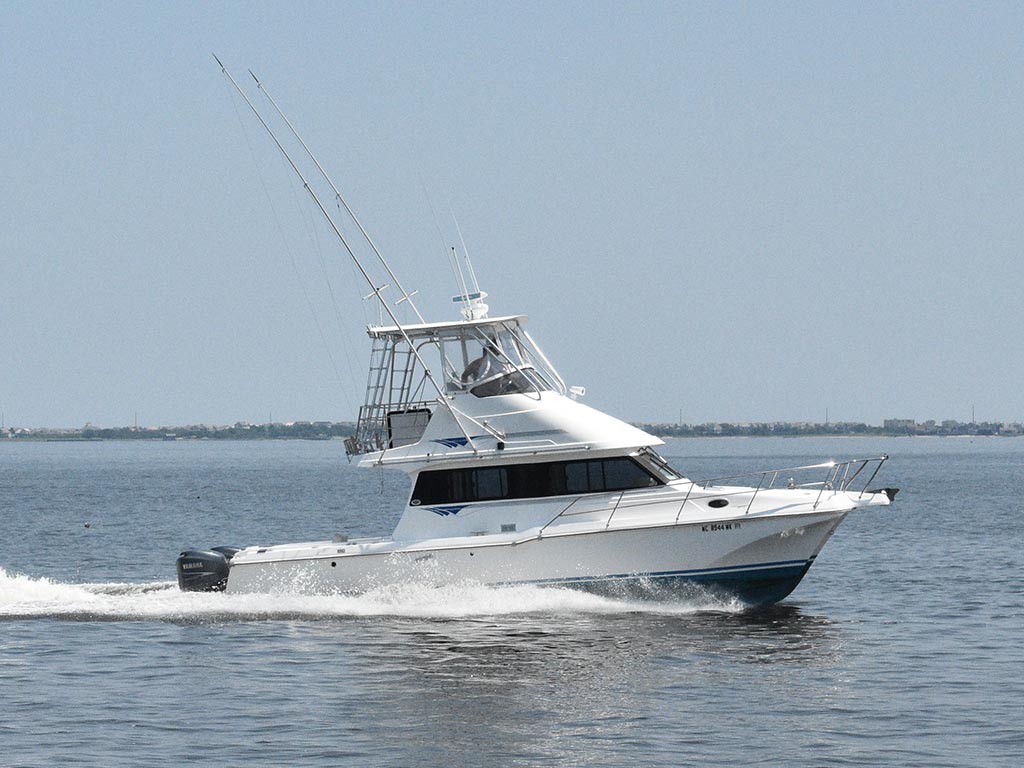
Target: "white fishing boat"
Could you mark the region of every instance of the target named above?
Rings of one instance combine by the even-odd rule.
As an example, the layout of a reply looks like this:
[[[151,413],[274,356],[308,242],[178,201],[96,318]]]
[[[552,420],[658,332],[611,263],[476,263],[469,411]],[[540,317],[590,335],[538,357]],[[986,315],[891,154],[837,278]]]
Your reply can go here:
[[[456,301],[462,317],[450,322],[426,323],[329,178],[323,174],[418,321],[401,322],[306,180],[275,135],[275,140],[368,282],[392,323],[368,328],[372,349],[365,402],[360,410],[356,434],[346,441],[346,451],[361,467],[401,469],[410,479],[408,498],[392,536],[204,550],[184,551],[176,562],[181,589],[244,592],[356,593],[395,582],[446,585],[459,582],[564,586],[663,598],[700,590],[733,596],[755,606],[784,599],[798,584],[846,515],[862,507],[889,505],[896,489],[869,490],[886,456],[764,471],[698,482],[685,477],[656,452],[661,439],[581,403],[582,388],[568,386],[527,331],[524,315],[491,317],[468,261]]]

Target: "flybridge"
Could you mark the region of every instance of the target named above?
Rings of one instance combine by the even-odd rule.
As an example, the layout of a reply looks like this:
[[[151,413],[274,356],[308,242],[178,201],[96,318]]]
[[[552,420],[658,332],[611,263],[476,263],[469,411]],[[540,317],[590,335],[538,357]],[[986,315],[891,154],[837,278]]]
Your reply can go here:
[[[565,383],[524,328],[524,315],[443,323],[368,328],[373,343],[365,400],[359,415],[356,435],[345,443],[349,455],[388,450],[419,442],[435,409],[447,402],[453,411],[479,427],[479,431],[497,438],[503,437],[485,423],[466,415],[466,409],[458,405],[459,397],[489,398],[501,395],[520,394],[539,398],[543,392],[567,393]],[[434,399],[428,387],[430,370],[423,367],[423,362],[440,367],[442,392]],[[466,434],[462,439],[471,446],[473,438]]]

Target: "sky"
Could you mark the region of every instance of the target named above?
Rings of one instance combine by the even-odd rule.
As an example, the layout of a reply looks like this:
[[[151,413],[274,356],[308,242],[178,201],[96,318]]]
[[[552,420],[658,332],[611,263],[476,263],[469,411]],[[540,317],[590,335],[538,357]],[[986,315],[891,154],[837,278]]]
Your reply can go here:
[[[454,319],[456,286],[446,258],[460,228],[493,314],[527,314],[529,329],[568,383],[587,387],[585,403],[633,422],[822,421],[950,418],[1024,422],[1022,287],[1024,239],[1024,6],[1019,4],[869,3],[21,3],[0,0],[0,406],[6,426],[67,427],[353,419],[363,399],[369,345],[364,328],[377,317],[345,252],[315,217],[300,185],[211,57],[216,53],[262,111],[272,112],[246,71],[251,67],[302,134],[430,320]]]

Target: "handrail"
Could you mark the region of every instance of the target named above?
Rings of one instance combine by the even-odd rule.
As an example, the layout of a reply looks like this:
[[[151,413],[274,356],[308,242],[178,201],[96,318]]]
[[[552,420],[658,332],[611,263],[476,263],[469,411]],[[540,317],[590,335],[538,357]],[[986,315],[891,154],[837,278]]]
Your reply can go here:
[[[887,458],[887,455],[883,455],[868,480],[864,485],[860,493],[858,498],[863,497],[863,495],[867,490],[868,486],[870,486]]]
[[[561,517],[583,497],[577,497],[573,499],[553,517],[538,530],[536,534],[512,542],[513,545],[517,545],[542,538],[545,529]]]
[[[831,461],[818,464],[789,467],[774,469],[758,470],[702,480],[697,482],[702,488],[706,489],[712,485],[727,480],[731,480],[746,477],[752,477],[772,473],[793,472],[803,470],[826,468],[831,468],[836,466],[836,462]]]
[[[840,462],[831,461],[817,464],[776,469],[760,470],[693,482],[682,505],[688,500],[694,485],[698,484],[705,490],[724,481],[729,481],[747,477],[759,477],[758,484],[753,493],[744,514],[748,513],[756,496],[762,489],[767,490],[772,488],[779,474],[819,469],[827,469],[824,480],[791,485],[790,488],[819,488],[819,492],[814,504],[814,509],[818,506],[825,491],[847,492],[868,465],[877,462],[875,468],[860,491],[860,497],[865,493],[884,463],[888,460],[888,455],[883,455],[876,457],[852,459]],[[851,475],[851,468],[857,464],[861,465]],[[771,475],[768,485],[764,486],[765,479]],[[677,520],[682,511],[681,507]]]
[[[535,443],[523,445],[518,445],[514,442],[506,442],[502,453],[506,455],[521,453],[538,455],[553,452],[560,452],[570,448],[591,449],[591,443],[582,442],[560,443],[548,439],[543,441],[544,445]],[[438,454],[418,454],[410,456],[394,457],[381,457],[373,464],[386,465],[409,463],[425,463],[450,460],[479,455],[469,450],[461,451],[448,451]]]
[[[614,515],[622,501],[625,494],[625,489],[619,493],[618,499],[617,499],[607,520],[605,526],[606,529],[610,527],[611,521]]]
[[[685,507],[685,506],[689,499],[693,489],[696,485],[696,482],[690,480],[690,486],[684,499],[680,506],[679,511],[676,516],[675,521],[677,524]]]
[[[758,484],[753,493],[743,514],[748,514],[755,498],[763,483],[765,478],[768,473],[764,472],[760,477]],[[773,471],[773,478],[769,486],[773,483],[778,473],[777,471]]]
[[[823,480],[787,486],[792,489],[799,488],[819,488],[819,493],[812,508],[816,509],[825,490],[837,492],[846,492],[864,469],[872,463],[877,461],[877,465],[860,492],[860,497],[866,492],[881,467],[888,459],[887,455],[863,459],[855,459],[771,470],[756,471],[700,481],[689,481],[689,486],[673,523],[678,524],[686,504],[690,501],[693,489],[697,487],[706,490],[718,481],[758,476],[762,478],[751,497],[743,514],[749,514],[754,498],[759,492],[771,490],[780,473],[827,468],[827,472]],[[605,522],[605,529],[609,528],[612,520],[620,507],[624,505],[629,509],[671,503],[669,498],[638,501],[625,499],[626,491],[620,491]],[[548,527],[567,514],[570,509],[585,496],[577,496],[542,526],[536,533],[512,542],[516,545],[541,538]],[[733,493],[726,493],[721,496],[749,494],[752,487],[740,487]],[[858,464],[862,465],[849,474],[849,469]],[[845,473],[842,480],[837,482],[840,472]],[[771,479],[765,486],[764,479],[770,475]],[[593,510],[596,514],[601,510]]]

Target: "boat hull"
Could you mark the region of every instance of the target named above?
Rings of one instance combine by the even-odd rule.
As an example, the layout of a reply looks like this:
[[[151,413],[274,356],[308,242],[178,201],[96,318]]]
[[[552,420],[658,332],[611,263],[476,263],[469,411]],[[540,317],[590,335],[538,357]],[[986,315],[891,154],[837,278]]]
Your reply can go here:
[[[849,510],[780,514],[705,522],[561,532],[516,540],[494,541],[482,536],[476,542],[431,546],[425,542],[412,546],[361,552],[359,547],[320,545],[297,546],[276,553],[271,547],[255,559],[237,558],[232,565],[226,588],[230,592],[349,594],[406,582],[438,587],[464,581],[495,585],[534,584],[581,589],[608,594],[654,599],[709,595],[737,598],[750,605],[768,605],[784,598],[796,587]]]

